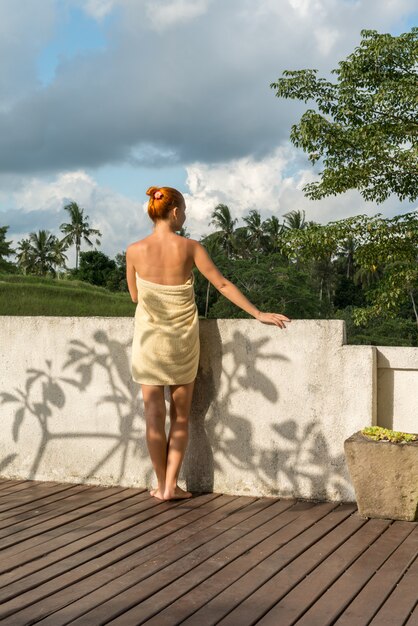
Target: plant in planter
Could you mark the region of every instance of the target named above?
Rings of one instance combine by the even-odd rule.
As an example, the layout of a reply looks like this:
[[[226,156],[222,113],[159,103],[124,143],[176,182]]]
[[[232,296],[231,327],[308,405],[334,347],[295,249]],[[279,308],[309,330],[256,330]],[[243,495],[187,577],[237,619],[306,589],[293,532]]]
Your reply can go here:
[[[364,517],[380,518],[411,521],[418,521],[418,434],[396,432],[379,427],[369,427],[355,433],[344,442],[345,457],[354,487],[359,514]]]

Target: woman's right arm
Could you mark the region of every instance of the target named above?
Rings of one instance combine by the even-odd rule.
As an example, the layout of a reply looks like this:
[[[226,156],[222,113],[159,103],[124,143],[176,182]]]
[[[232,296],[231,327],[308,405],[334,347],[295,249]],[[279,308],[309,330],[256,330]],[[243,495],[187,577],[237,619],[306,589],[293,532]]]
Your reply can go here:
[[[225,278],[215,265],[204,247],[198,242],[194,240],[190,240],[193,245],[193,255],[195,264],[198,269],[215,287],[219,292],[240,308],[248,313],[261,322],[270,324],[274,324],[280,327],[285,327],[284,321],[288,322],[292,321],[286,315],[271,313],[265,313],[258,310],[231,281]]]

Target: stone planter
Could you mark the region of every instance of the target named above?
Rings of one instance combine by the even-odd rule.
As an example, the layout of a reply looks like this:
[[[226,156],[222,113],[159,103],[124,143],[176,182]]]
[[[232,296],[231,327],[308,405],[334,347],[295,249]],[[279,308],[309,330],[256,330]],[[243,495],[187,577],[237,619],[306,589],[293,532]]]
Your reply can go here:
[[[344,442],[345,457],[354,487],[359,514],[364,517],[412,521],[418,521],[418,441],[403,443],[394,443],[386,441],[375,441],[365,436],[359,430]]]

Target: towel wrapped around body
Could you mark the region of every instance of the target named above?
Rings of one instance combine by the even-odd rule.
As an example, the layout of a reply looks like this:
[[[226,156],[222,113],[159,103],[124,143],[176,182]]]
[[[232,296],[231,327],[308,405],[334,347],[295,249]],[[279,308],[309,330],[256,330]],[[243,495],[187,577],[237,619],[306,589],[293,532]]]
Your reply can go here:
[[[144,280],[136,274],[136,281],[138,293],[138,301],[135,313],[134,333],[132,347],[131,373],[134,381],[142,384],[157,385],[186,384],[191,382],[196,378],[200,355],[199,322],[194,290],[194,275],[193,272],[186,283],[178,285],[165,285]]]

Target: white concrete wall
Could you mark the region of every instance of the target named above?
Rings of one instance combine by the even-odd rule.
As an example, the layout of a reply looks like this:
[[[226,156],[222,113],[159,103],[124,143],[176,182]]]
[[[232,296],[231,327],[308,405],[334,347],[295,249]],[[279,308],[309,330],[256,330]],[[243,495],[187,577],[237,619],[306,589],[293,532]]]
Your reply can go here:
[[[194,491],[204,490],[235,494],[245,494],[353,501],[354,495],[345,463],[343,440],[364,426],[374,424],[382,402],[376,393],[378,371],[381,382],[383,369],[377,367],[389,350],[418,350],[406,348],[381,348],[345,345],[345,323],[337,320],[295,320],[284,329],[263,324],[255,320],[200,320],[201,360],[194,392],[189,444],[179,483]],[[133,318],[22,317],[1,316],[0,321],[0,412],[2,431],[0,446],[0,477],[149,487],[154,480],[145,440],[145,426],[140,386],[131,380],[130,365]],[[404,389],[404,385],[393,393],[394,398],[402,398],[403,416],[416,400],[416,389]],[[379,388],[389,395],[384,381]]]
[[[418,433],[418,348],[412,347],[379,347],[377,353],[377,365],[378,369],[377,380],[378,412],[378,421],[379,425],[396,430],[414,433]]]

